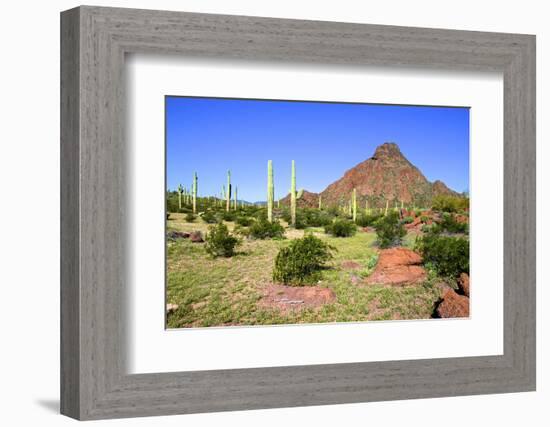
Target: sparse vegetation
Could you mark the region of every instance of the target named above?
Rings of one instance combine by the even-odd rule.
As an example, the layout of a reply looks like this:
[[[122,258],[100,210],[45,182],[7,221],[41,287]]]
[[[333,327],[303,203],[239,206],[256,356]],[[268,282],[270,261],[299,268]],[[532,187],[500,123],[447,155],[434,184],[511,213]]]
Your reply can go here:
[[[192,213],[190,212],[185,216],[185,220],[188,222],[194,222],[196,218],[196,216]]]

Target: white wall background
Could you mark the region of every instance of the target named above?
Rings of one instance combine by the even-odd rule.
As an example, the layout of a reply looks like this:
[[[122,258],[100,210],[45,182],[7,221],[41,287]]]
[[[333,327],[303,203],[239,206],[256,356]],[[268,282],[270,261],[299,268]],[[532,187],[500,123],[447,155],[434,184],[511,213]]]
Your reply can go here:
[[[9,426],[30,425],[67,426],[74,421],[58,415],[59,300],[59,11],[76,6],[78,1],[48,1],[4,2],[0,27],[2,44],[0,72],[0,195],[0,305],[1,335],[0,366],[4,369],[0,378],[0,423]],[[544,286],[550,277],[543,269],[548,255],[548,226],[544,222],[544,214],[549,208],[547,181],[550,173],[544,166],[549,160],[549,148],[542,143],[549,138],[549,125],[543,121],[550,115],[548,80],[550,73],[550,29],[544,2],[534,0],[512,1],[482,1],[463,0],[456,2],[406,0],[381,2],[298,0],[257,1],[251,0],[196,0],[118,1],[94,1],[98,5],[233,14],[476,30],[529,33],[537,35],[538,75],[538,248],[538,391],[534,393],[464,397],[196,415],[108,421],[108,425],[125,426],[172,425],[203,426],[310,425],[325,426],[342,425],[425,426],[431,424],[458,426],[487,424],[505,426],[527,425],[542,426],[549,423],[550,375],[547,362],[550,339],[547,326],[550,316],[547,308],[549,292]]]

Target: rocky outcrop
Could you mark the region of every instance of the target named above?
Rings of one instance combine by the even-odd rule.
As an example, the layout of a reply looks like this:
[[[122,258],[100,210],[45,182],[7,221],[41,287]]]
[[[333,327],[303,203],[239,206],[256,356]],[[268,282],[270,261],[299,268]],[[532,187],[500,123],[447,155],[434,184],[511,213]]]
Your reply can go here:
[[[459,289],[461,293],[468,297],[470,297],[470,282],[469,275],[465,273],[461,273],[461,274],[457,282],[458,284]]]
[[[434,317],[445,318],[458,318],[469,317],[469,298],[464,295],[460,295],[449,287],[443,294],[441,300],[435,310]]]
[[[396,202],[409,204],[413,203],[417,206],[428,206],[433,196],[441,194],[457,195],[459,194],[451,190],[442,181],[429,182],[417,167],[412,164],[402,153],[397,144],[388,142],[377,147],[372,157],[360,163],[346,172],[343,177],[328,186],[321,194],[323,205],[336,205],[349,200],[349,196],[355,187],[357,193],[358,201],[362,207],[367,200],[370,207],[384,207],[387,199],[389,200],[392,208]]]
[[[313,208],[317,208],[319,205],[319,194],[307,191],[308,190],[302,190],[300,196],[297,200],[297,207],[304,208],[304,207]],[[290,206],[290,194],[286,194],[288,195],[280,200],[281,206]]]
[[[397,247],[399,248],[384,249],[380,251],[379,259],[374,271],[366,280],[366,284],[378,284],[401,285],[421,283],[425,281],[427,277],[425,269],[421,266],[422,258],[415,252],[407,248]]]

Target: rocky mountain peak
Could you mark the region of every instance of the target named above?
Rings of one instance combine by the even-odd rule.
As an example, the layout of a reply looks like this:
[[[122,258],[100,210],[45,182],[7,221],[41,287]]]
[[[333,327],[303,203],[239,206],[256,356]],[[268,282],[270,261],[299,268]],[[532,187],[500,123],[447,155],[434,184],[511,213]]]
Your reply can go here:
[[[398,145],[393,142],[385,142],[377,147],[373,156],[372,155],[372,159],[392,158],[399,157],[404,158],[404,157],[400,150]]]

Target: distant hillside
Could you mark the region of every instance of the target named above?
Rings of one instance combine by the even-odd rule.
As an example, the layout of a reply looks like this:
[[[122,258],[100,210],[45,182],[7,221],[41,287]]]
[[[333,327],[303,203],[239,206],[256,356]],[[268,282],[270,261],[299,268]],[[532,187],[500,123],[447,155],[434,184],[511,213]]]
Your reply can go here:
[[[429,182],[417,167],[412,164],[401,152],[397,144],[388,142],[377,147],[372,157],[362,162],[345,172],[343,177],[329,185],[325,190],[320,193],[323,206],[332,206],[347,203],[354,188],[356,189],[358,202],[363,206],[367,200],[370,207],[383,207],[388,199],[391,206],[402,201],[407,205],[413,204],[420,207],[429,206],[433,197],[439,194],[460,196],[459,194],[450,189],[441,181]],[[304,191],[302,196],[298,201],[298,207],[318,207],[319,194]],[[281,202],[285,205],[289,205],[290,198],[288,194]]]

